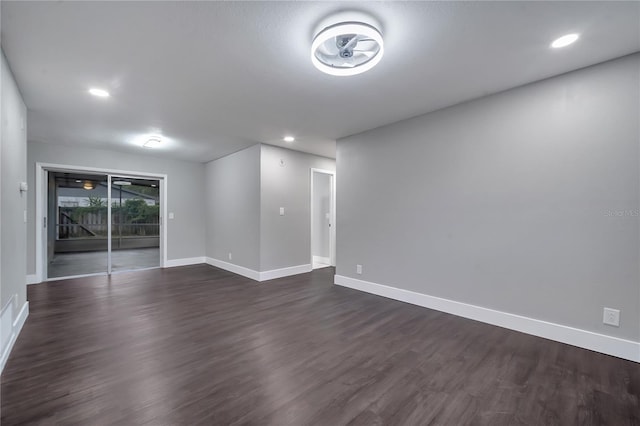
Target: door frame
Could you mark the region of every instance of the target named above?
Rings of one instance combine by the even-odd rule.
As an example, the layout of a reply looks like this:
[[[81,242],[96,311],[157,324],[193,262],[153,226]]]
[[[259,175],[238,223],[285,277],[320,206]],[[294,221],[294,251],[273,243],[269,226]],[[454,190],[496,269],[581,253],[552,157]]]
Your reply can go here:
[[[45,212],[47,208],[48,171],[73,173],[77,172],[85,172],[108,175],[108,196],[111,196],[111,175],[127,178],[148,178],[159,181],[160,207],[160,268],[166,267],[167,261],[167,216],[168,205],[167,200],[168,175],[164,174],[92,167],[36,162],[35,167],[35,235],[36,282],[41,282],[49,280],[46,273],[47,253],[47,230],[44,224],[46,217]],[[108,254],[110,257],[111,242],[109,237],[108,242]],[[107,272],[88,275],[105,275],[112,271]],[[112,209],[108,209],[109,215]],[[108,228],[111,224],[109,219]]]
[[[330,240],[329,244],[330,252],[330,265],[336,267],[336,182],[336,172],[330,170],[314,168],[310,168],[310,263],[313,270],[313,252],[314,230],[313,210],[314,206],[314,185],[313,183],[314,173],[325,174],[331,176],[330,215]]]

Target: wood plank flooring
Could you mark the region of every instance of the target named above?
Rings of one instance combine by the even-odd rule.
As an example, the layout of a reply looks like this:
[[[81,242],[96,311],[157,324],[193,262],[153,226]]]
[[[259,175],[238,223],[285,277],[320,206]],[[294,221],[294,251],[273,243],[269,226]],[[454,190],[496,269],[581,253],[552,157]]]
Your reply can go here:
[[[333,268],[319,269],[310,273],[257,284],[247,279],[206,265],[184,267],[52,282],[27,287],[31,313],[2,374],[1,399],[2,425],[280,425],[640,425],[640,365],[616,358],[332,285]]]

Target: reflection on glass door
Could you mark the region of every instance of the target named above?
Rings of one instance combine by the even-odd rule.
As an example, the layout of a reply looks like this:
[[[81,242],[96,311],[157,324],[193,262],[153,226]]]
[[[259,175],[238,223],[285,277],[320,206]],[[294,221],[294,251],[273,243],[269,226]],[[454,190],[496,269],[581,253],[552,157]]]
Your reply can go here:
[[[160,214],[159,181],[154,180],[112,176],[111,182],[111,271],[115,272],[149,268],[160,266]]]
[[[156,180],[113,176],[80,172],[50,171],[48,172],[47,209],[45,224],[47,236],[47,255],[46,278],[51,279],[160,267],[160,182]]]
[[[49,172],[48,185],[47,242],[47,277],[55,278],[108,272],[108,187],[106,175],[99,175],[58,172]]]

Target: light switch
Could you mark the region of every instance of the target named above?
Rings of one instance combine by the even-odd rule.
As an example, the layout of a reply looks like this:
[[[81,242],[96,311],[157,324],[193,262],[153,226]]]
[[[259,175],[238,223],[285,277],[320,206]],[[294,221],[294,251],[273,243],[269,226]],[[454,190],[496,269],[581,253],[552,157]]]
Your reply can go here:
[[[24,210],[24,223],[27,223],[27,210]]]
[[[170,220],[171,219],[174,219],[174,214],[173,212],[169,212],[168,216]]]
[[[280,208],[279,212],[280,216],[284,216],[285,212],[285,211],[284,207],[280,207]]]

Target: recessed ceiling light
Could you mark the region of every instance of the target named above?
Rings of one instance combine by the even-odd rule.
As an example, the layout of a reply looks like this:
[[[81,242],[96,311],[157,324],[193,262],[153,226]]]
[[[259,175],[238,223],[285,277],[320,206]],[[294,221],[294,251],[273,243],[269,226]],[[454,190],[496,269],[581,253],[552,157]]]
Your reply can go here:
[[[75,180],[76,183],[80,183],[83,181],[79,180]]]
[[[157,187],[157,185],[155,184],[151,184],[151,187]]]
[[[144,142],[143,147],[148,148],[156,148],[162,145],[162,138],[159,136],[151,136]]]
[[[317,34],[312,43],[311,50],[311,60],[314,66],[321,71],[331,75],[340,76],[348,76],[360,74],[373,68],[382,58],[384,51],[382,34],[375,27],[359,22],[343,22],[328,27]]]
[[[295,140],[296,139],[292,136],[286,136],[282,139],[286,142],[294,142]]]
[[[573,33],[572,34],[568,34],[558,38],[551,43],[551,47],[554,48],[560,48],[565,47],[572,44],[579,39],[579,34]]]
[[[95,88],[91,88],[88,92],[94,96],[99,97],[106,98],[110,96],[109,92],[103,89]]]
[[[113,181],[112,184],[120,186],[129,186],[133,184],[129,181],[117,180],[118,181]]]

